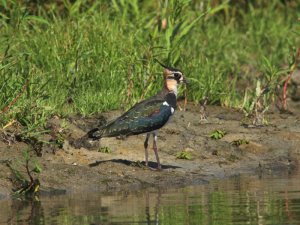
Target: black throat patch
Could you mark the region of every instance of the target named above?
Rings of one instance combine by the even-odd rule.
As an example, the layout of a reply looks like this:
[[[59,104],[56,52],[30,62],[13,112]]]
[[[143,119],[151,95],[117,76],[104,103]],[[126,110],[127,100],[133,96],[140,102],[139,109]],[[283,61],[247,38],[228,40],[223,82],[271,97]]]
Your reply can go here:
[[[172,108],[176,109],[176,95],[172,92],[171,92],[167,94],[165,98],[165,100]]]

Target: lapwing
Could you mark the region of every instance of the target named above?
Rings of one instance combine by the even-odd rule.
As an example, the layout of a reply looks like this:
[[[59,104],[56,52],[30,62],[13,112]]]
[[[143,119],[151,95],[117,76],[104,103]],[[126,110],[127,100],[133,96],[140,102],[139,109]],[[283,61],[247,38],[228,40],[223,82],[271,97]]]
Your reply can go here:
[[[157,138],[158,130],[166,124],[174,113],[176,108],[177,88],[179,84],[187,82],[180,70],[170,67],[168,67],[160,63],[164,68],[164,88],[154,96],[151,97],[136,104],[121,116],[101,127],[98,127],[91,130],[85,136],[93,140],[98,140],[104,137],[112,137],[136,135],[146,133],[146,138],[144,142],[145,158],[145,163],[148,168],[148,143],[151,133],[153,136],[153,148],[157,162],[157,168],[161,170],[161,166],[158,153],[157,142]]]

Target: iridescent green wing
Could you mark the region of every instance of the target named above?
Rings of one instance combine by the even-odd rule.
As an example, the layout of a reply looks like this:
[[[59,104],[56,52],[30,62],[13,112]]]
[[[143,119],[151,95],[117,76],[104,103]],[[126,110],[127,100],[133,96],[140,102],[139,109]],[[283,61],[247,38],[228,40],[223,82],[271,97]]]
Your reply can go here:
[[[169,115],[171,111],[164,107],[163,106],[163,100],[154,99],[154,100],[142,102],[136,105],[120,117],[108,124],[102,128],[102,137],[110,137],[124,135],[124,136],[142,133],[148,132],[159,128],[164,125],[167,121],[170,115]]]

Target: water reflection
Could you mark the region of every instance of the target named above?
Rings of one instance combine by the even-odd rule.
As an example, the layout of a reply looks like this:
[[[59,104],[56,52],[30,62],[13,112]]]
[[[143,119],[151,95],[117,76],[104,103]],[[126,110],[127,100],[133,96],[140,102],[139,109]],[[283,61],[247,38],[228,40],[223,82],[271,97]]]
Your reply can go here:
[[[0,224],[90,224],[180,224],[300,224],[300,175],[298,174],[262,178],[242,176],[226,180],[214,181],[207,185],[193,186],[180,189],[157,189],[142,191],[134,193],[110,194],[80,194],[43,197],[36,201],[0,200]]]

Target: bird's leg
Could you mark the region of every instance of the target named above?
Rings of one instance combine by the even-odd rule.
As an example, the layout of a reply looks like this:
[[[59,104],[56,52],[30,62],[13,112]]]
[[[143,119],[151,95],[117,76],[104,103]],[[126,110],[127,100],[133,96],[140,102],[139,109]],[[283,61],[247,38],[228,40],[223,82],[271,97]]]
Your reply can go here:
[[[145,156],[145,164],[148,168],[148,142],[150,135],[150,133],[148,133],[147,132],[146,137],[144,144]]]
[[[158,166],[157,165],[158,170],[161,170],[161,166],[158,154],[157,143],[157,132],[154,132],[153,135],[153,148],[156,158]]]

